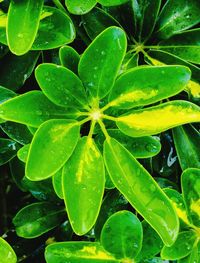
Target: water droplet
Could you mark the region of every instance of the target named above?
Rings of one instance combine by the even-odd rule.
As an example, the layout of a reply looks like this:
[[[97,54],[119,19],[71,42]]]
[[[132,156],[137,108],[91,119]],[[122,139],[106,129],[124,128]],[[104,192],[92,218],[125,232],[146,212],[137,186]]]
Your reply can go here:
[[[151,192],[155,192],[156,188],[157,187],[153,184],[151,184],[150,187]]]
[[[105,51],[101,51],[101,55],[105,55]]]
[[[37,110],[36,113],[38,115],[42,115],[42,111],[41,110]]]

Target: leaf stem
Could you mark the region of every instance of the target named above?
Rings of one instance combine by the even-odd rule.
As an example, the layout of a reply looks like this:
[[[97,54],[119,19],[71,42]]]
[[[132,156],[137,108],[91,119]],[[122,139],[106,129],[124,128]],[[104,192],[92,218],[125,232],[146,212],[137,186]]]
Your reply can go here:
[[[63,6],[60,2],[59,0],[53,0],[53,2],[57,8],[64,12],[66,12],[65,8]]]
[[[102,116],[103,118],[108,120],[117,121],[119,119],[117,117],[109,116],[110,115],[105,115],[103,114]]]
[[[81,125],[91,120],[91,117],[87,117],[89,118],[86,118],[80,121],[78,121],[77,125]]]
[[[91,139],[94,132],[95,124],[96,126],[96,121],[93,120],[91,123],[90,130],[88,136],[88,140]]]
[[[108,133],[104,124],[100,118],[98,121],[98,122],[105,137],[107,141],[110,141],[110,137]]]

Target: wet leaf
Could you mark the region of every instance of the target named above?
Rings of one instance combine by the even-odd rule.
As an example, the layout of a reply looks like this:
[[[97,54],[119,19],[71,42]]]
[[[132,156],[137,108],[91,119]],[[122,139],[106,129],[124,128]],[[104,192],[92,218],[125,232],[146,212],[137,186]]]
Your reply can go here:
[[[0,248],[1,262],[4,263],[15,263],[17,262],[17,258],[15,253],[11,246],[2,238],[0,236]]]
[[[80,58],[80,57],[76,50],[69,46],[64,46],[59,49],[59,56],[62,66],[63,66],[67,68],[76,74],[78,73],[78,65]]]
[[[19,160],[25,163],[26,163],[28,155],[29,150],[30,148],[30,144],[26,144],[28,145],[25,145],[21,148],[19,149],[17,153],[17,158],[18,156]]]
[[[62,182],[62,170],[61,168],[58,172],[53,175],[52,179],[53,187],[57,195],[60,199],[64,199],[63,195]]]
[[[97,1],[95,0],[80,0],[82,1],[78,0],[65,0],[65,4],[70,13],[77,15],[79,15],[84,14],[88,12],[96,5]]]

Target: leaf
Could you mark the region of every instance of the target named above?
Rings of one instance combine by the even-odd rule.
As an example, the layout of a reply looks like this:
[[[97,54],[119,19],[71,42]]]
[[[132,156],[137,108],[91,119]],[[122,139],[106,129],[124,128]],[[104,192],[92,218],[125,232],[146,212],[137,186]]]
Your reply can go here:
[[[43,63],[36,68],[35,73],[36,79],[39,85],[43,92],[48,98],[50,100],[55,104],[59,106],[68,107],[75,107],[84,108],[87,104],[87,100],[84,88],[79,78],[70,70],[64,67],[53,64],[47,63]]]
[[[40,16],[42,11],[43,5],[44,0],[35,1],[27,0],[15,1],[17,0],[12,0],[10,4],[8,13],[7,30],[7,35],[8,45],[11,51],[18,56],[27,53],[31,48],[36,36],[39,26]]]
[[[17,158],[18,156],[19,160],[25,163],[27,162],[28,153],[30,148],[30,144],[26,144],[28,145],[25,145],[21,148],[19,149],[17,153]]]
[[[14,141],[9,139],[0,138],[0,166],[8,162],[14,157],[16,156],[17,152],[17,151],[19,148],[18,144]]]
[[[98,2],[102,5],[107,6],[111,6],[120,5],[125,3],[129,1],[127,0],[98,0]]]
[[[152,258],[158,254],[163,246],[163,242],[162,241],[154,229],[145,221],[142,222],[143,233],[143,237],[142,248],[140,252],[137,256],[135,260],[137,262],[144,262],[144,260]]]
[[[4,239],[0,237],[0,248],[1,262],[4,263],[17,263],[17,258],[15,253],[12,248]]]
[[[183,59],[193,63],[200,64],[200,29],[198,28],[196,29],[192,29],[176,35],[164,41],[161,41],[158,46],[160,49],[176,55],[177,56]]]
[[[177,126],[188,123],[193,122],[200,122],[200,108],[196,105],[186,101],[177,100],[177,101],[168,102],[163,104],[146,109],[139,110],[130,112],[130,113],[117,118],[117,125],[122,132],[130,136],[138,137],[156,134]]]
[[[53,175],[52,179],[53,187],[57,195],[60,199],[64,199],[62,185],[62,170],[61,168],[58,172]]]
[[[181,180],[182,192],[185,203],[188,216],[191,220],[195,226],[200,227],[200,169],[190,168],[191,169],[187,169],[182,173]]]
[[[104,225],[101,234],[101,243],[106,250],[115,256],[115,258],[124,259],[134,259],[141,249],[142,245],[143,232],[141,223],[137,217],[132,213],[125,210],[115,213],[111,216],[109,218]]]
[[[189,94],[190,95],[195,99],[198,99],[196,100],[200,99],[200,84],[194,81],[190,81],[187,86],[187,91]]]
[[[0,117],[7,120],[17,122],[23,124],[29,125],[35,127],[40,127],[38,126],[47,120],[54,118],[61,118],[70,116],[68,110],[62,107],[57,106],[47,99],[45,95],[40,91],[31,91],[24,94],[11,99],[0,105]]]
[[[135,29],[134,35],[138,38],[141,43],[142,40],[146,40],[150,37],[155,25],[156,20],[157,18],[161,3],[161,0],[153,0],[155,1],[147,0],[137,0],[133,1],[132,6],[134,13],[134,23],[136,28]]]
[[[0,104],[1,104],[6,101],[16,96],[16,93],[15,93],[11,90],[5,88],[1,86],[0,87]]]
[[[177,127],[173,129],[173,136],[178,157],[182,170],[184,170],[188,168],[200,168],[200,154],[199,150],[200,146],[200,135],[199,133],[193,126],[189,125],[185,125],[183,126]]]
[[[65,13],[61,11],[57,8],[54,8],[49,6],[45,6],[42,12],[49,13],[49,15],[42,19],[39,26],[38,33],[32,47],[32,50],[45,50],[57,48],[61,46],[72,42],[75,38],[75,29],[73,24],[69,16]]]
[[[0,85],[2,85],[7,88],[15,91],[22,87],[25,82],[30,76],[36,64],[39,57],[39,52],[36,52],[32,51],[22,56],[16,56],[10,53],[9,53],[2,58],[0,68]]]
[[[128,109],[139,106],[144,105],[152,104],[153,103],[177,94],[184,89],[190,78],[190,72],[188,68],[181,66],[163,66],[159,67],[151,66],[148,67],[144,66],[142,67],[136,67],[126,72],[119,77],[116,82],[111,92],[109,97],[110,105],[116,107],[123,109]],[[142,77],[145,76],[145,78]]]
[[[64,214],[65,214],[64,209],[47,202],[41,202],[37,203],[34,203],[23,208],[17,213],[13,219],[13,223],[16,229],[17,235],[24,238],[34,238],[39,236],[45,233],[54,228],[62,222]]]
[[[120,263],[119,260],[115,259],[111,254],[104,250],[100,244],[95,242],[61,242],[59,243],[55,243],[48,246],[47,247],[45,253],[45,258],[47,262],[48,263],[62,263],[68,261],[71,263],[81,262],[82,263],[96,263],[100,262],[105,263],[109,262],[110,263]]]
[[[26,177],[33,181],[37,181],[45,179],[51,176],[57,172],[64,164],[69,158],[73,152],[79,138],[80,127],[77,121],[64,119],[58,120],[55,119],[44,122],[39,128],[35,134],[32,141],[30,148],[26,165]]]
[[[78,65],[80,58],[80,57],[76,50],[69,46],[64,46],[59,49],[59,56],[62,66],[63,66],[67,68],[76,74],[78,73]]]
[[[1,128],[4,132],[5,133],[12,139],[23,145],[26,144],[30,143],[32,139],[32,135],[26,126],[22,124],[11,122],[8,121],[2,124],[1,123]]]
[[[105,29],[111,26],[119,26],[120,28],[120,25],[117,20],[116,21],[113,17],[103,10],[99,8],[95,7],[88,13],[82,16],[83,24],[84,27],[88,35],[92,40]]]
[[[157,23],[158,31],[157,33],[160,38],[165,39],[171,37],[171,36],[189,28],[199,23],[200,21],[199,13],[200,11],[200,5],[198,0],[190,0],[192,1],[182,0],[177,1],[175,0],[168,0],[164,6],[160,14],[159,19]]]
[[[147,158],[152,157],[156,155],[160,152],[161,148],[161,145],[159,141],[155,138],[151,136],[140,137],[138,138],[129,137],[127,136],[118,129],[107,129],[108,132],[110,136],[114,138],[119,142],[136,158]],[[102,146],[105,139],[104,135],[101,133],[96,136],[96,140],[98,144]]]
[[[109,217],[110,216],[114,213],[121,210],[128,209],[128,202],[120,192],[115,189],[106,193],[106,195],[102,203],[99,215],[95,225],[94,232],[95,230],[95,236],[96,240],[99,240],[100,238],[101,231],[103,227],[104,224]]]
[[[126,49],[126,37],[124,31],[119,28],[115,27],[109,27],[100,34],[95,39],[84,52],[80,59],[78,71],[81,79],[86,89],[90,96],[101,99],[108,93],[114,84],[115,79],[117,75],[124,56]]]
[[[178,263],[193,263],[198,262],[199,258],[198,249],[197,245],[194,245],[192,250],[190,254],[186,257],[179,260],[178,259]]]
[[[74,231],[77,235],[84,235],[90,230],[97,220],[104,191],[105,177],[104,167],[103,160],[101,154],[92,139],[87,137],[83,137],[78,143],[76,149],[71,157],[65,165],[63,169],[63,191],[66,208],[69,219],[72,227]]]
[[[171,260],[175,260],[183,258],[187,256],[191,253],[194,243],[197,237],[194,232],[195,231],[189,230],[188,231],[180,232],[177,239],[176,240],[172,246],[168,247],[164,246],[161,252],[161,257],[165,259]]]
[[[129,202],[157,232],[167,246],[171,245],[175,240],[177,236],[178,232],[179,224],[178,219],[174,210],[169,200],[151,176],[135,158],[118,142],[115,139],[111,138],[105,141],[104,146],[104,158],[106,165],[108,171],[112,180],[116,187],[125,197]]]
[[[84,14],[88,12],[96,5],[97,1],[95,0],[88,0],[84,1],[86,0],[79,1],[81,0],[65,0],[65,4],[69,12],[76,15],[80,15]]]

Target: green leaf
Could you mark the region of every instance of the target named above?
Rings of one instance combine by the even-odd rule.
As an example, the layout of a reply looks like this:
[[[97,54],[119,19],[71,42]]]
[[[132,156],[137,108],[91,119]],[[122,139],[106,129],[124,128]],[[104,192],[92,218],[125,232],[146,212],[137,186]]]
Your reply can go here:
[[[30,143],[32,139],[32,135],[26,126],[21,124],[7,121],[8,122],[4,122],[6,123],[1,124],[1,129],[12,139],[23,145],[26,144]]]
[[[64,209],[47,202],[41,202],[37,203],[34,203],[23,208],[17,213],[13,219],[13,223],[16,229],[17,235],[24,238],[34,238],[39,236],[45,233],[54,228],[62,222],[64,214],[65,214]]]
[[[12,248],[4,239],[0,237],[0,248],[1,262],[4,263],[17,263],[17,258],[15,253]]]
[[[154,229],[145,221],[143,221],[142,224],[143,233],[143,237],[142,248],[140,252],[137,256],[135,261],[138,262],[144,262],[144,260],[151,258],[152,258],[158,254],[163,246],[163,242],[162,241]]]
[[[12,0],[10,4],[8,13],[7,30],[7,37],[8,45],[13,54],[22,55],[28,52],[31,48],[36,36],[38,30],[40,18],[43,6],[43,0],[32,1],[30,0],[21,0],[20,2],[16,0]]]
[[[130,136],[138,137],[156,134],[177,126],[188,123],[193,122],[200,122],[200,108],[196,105],[189,102],[179,100],[181,101],[175,101],[164,103],[160,105],[149,108],[130,112],[130,113],[117,118],[117,125],[121,131]]]
[[[199,259],[198,248],[195,244],[190,254],[186,257],[179,260],[178,259],[178,263],[192,263],[199,262]]]
[[[128,209],[128,202],[124,197],[117,189],[113,190],[108,192],[107,193],[102,203],[99,215],[94,229],[95,233],[96,240],[99,240],[100,238],[101,231],[102,229],[104,224],[109,217],[110,216],[114,213],[121,210]]]
[[[66,262],[75,263],[79,262],[84,263],[100,263],[98,262],[107,263],[120,263],[119,260],[115,259],[111,254],[104,250],[100,244],[95,242],[61,242],[59,243],[55,243],[48,246],[47,247],[45,253],[45,258],[47,262],[48,263],[61,263]]]
[[[142,40],[146,40],[150,37],[155,25],[156,20],[157,18],[161,3],[161,0],[153,0],[155,1],[147,0],[134,0],[132,4],[132,6],[134,13],[134,18],[135,30],[134,34],[141,43]]]
[[[60,199],[64,199],[62,185],[62,169],[60,169],[57,173],[53,175],[52,179],[53,187],[57,195]]]
[[[129,1],[127,0],[98,0],[99,3],[104,6],[112,6],[124,4],[125,3]]]
[[[19,148],[18,144],[14,141],[9,139],[0,138],[0,166],[8,162],[14,157],[16,156],[17,152],[17,151]]]
[[[43,12],[50,14],[49,15],[42,19],[39,26],[38,33],[32,47],[32,50],[44,50],[57,48],[63,45],[70,43],[74,40],[75,36],[75,29],[71,20],[69,16],[65,13],[56,8],[51,7],[49,6],[45,6],[43,10]]]
[[[200,151],[199,153],[200,145],[200,134],[193,126],[189,125],[185,125],[183,126],[177,127],[173,129],[173,136],[178,157],[182,170],[184,170],[188,168],[199,168],[200,170]]]
[[[119,143],[115,139],[111,138],[105,141],[104,146],[104,157],[107,169],[110,175],[113,182],[117,188],[125,197],[130,203],[144,218],[156,231],[160,236],[165,244],[169,246],[174,242],[178,234],[179,224],[177,216],[170,202],[170,201],[151,176],[135,158]]]
[[[151,136],[140,137],[138,138],[129,137],[127,136],[118,129],[107,129],[109,135],[117,140],[128,150],[129,150],[132,155],[136,158],[147,158],[152,157],[156,155],[160,152],[161,148],[161,144],[160,143],[157,139]],[[105,136],[101,133],[96,136],[96,140],[98,144],[102,146],[105,139]]]
[[[178,0],[180,1],[172,0],[168,0],[161,11],[159,19],[157,23],[158,27],[158,31],[157,33],[159,37],[164,39],[168,38],[173,35],[189,28],[199,23],[200,21],[199,13],[200,11],[200,7],[199,0],[189,0],[191,1],[183,0]]]
[[[0,104],[1,104],[6,101],[16,96],[16,93],[15,93],[11,90],[5,88],[1,86],[0,87]]]
[[[24,94],[11,99],[0,105],[0,117],[7,120],[24,124],[32,126],[37,127],[45,121],[54,118],[61,118],[70,116],[68,110],[62,107],[57,106],[47,99],[45,95],[40,91],[31,91]]]
[[[39,56],[39,52],[34,52],[32,51],[22,56],[16,56],[10,53],[9,53],[2,58],[0,68],[0,84],[7,88],[15,91],[22,87],[25,82],[30,76],[37,62]]]
[[[168,247],[164,246],[161,252],[161,256],[163,259],[174,260],[180,259],[185,257],[189,255],[191,253],[194,243],[197,238],[194,231],[190,230],[187,231],[181,232],[180,232],[177,239],[176,240],[172,246]]]
[[[83,0],[82,1],[78,0],[65,0],[65,4],[70,13],[77,15],[79,15],[87,13],[96,5],[97,1],[95,0],[85,0],[87,1]]]
[[[176,55],[177,56],[183,59],[193,63],[200,64],[200,29],[198,28],[196,29],[190,30],[174,36],[167,40],[160,42],[158,46],[160,49]]]
[[[194,225],[200,227],[200,169],[191,168],[186,170],[182,173],[181,182],[182,188],[182,192],[184,199],[189,219],[190,218]]]
[[[64,46],[59,49],[59,56],[62,66],[63,66],[67,68],[76,74],[78,73],[78,65],[80,58],[80,57],[76,50],[69,46]]]
[[[48,98],[50,100],[54,103],[59,106],[70,107],[75,107],[84,108],[84,105],[87,105],[87,100],[85,91],[83,86],[79,78],[70,70],[64,67],[53,64],[47,63],[43,63],[36,68],[35,73],[36,79],[39,85],[43,92]]]
[[[17,158],[18,156],[19,160],[25,163],[26,163],[28,155],[29,150],[30,148],[30,144],[26,144],[28,145],[25,145],[21,148],[19,149],[17,153]]]
[[[32,181],[36,181],[45,179],[51,176],[57,172],[64,164],[69,158],[73,152],[79,138],[80,127],[76,121],[64,119],[58,120],[55,119],[47,121],[41,125],[35,134],[32,141],[30,148],[26,165],[26,177]]]
[[[119,26],[120,28],[120,25],[117,20],[116,21],[113,17],[103,10],[99,8],[95,7],[89,13],[82,16],[83,24],[86,31],[89,37],[93,40],[99,34],[108,27],[113,26]]]
[[[101,233],[101,243],[106,250],[112,254],[117,258],[122,259],[134,259],[141,249],[142,245],[142,241],[143,235],[142,225],[138,218],[132,213],[124,210],[113,214],[105,223]]]
[[[145,65],[141,67],[136,67],[126,72],[119,77],[116,82],[109,96],[110,106],[112,106],[124,109],[128,109],[139,106],[144,105],[148,105],[177,94],[184,89],[190,78],[190,72],[188,68],[181,66],[163,66],[159,67],[153,66],[146,67]]]
[[[95,39],[84,52],[80,59],[78,71],[81,79],[89,95],[95,98],[100,99],[106,96],[106,95],[110,90],[113,86],[125,53],[126,49],[126,37],[124,32],[122,29],[115,27],[109,27],[100,34]]]
[[[95,223],[99,212],[104,190],[105,178],[103,159],[99,151],[94,142],[91,138],[87,137],[83,137],[78,143],[72,156],[65,165],[63,169],[63,191],[65,203],[69,219],[72,227],[75,233],[79,235],[83,235],[87,233],[92,227]]]

